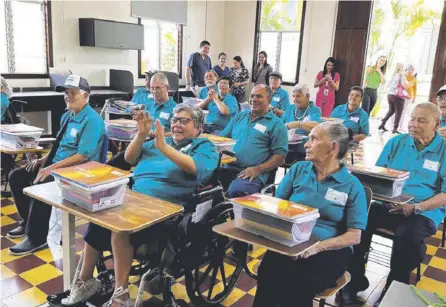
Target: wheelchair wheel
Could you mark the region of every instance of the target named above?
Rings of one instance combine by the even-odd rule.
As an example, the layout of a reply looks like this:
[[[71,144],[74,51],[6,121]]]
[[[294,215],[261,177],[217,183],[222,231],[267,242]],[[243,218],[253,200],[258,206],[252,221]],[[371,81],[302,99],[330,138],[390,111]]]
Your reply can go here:
[[[221,236],[212,231],[212,227],[230,220],[234,219],[231,203],[225,202],[217,205],[210,210],[206,217],[211,234],[211,238],[205,248],[210,256],[208,261],[202,264],[196,266],[191,270],[186,268],[185,273],[186,290],[191,301],[195,306],[205,307],[216,305],[225,299],[231,292],[236,285],[239,278],[243,270],[243,261],[247,259],[241,259],[233,256],[232,249],[234,241],[227,237]]]

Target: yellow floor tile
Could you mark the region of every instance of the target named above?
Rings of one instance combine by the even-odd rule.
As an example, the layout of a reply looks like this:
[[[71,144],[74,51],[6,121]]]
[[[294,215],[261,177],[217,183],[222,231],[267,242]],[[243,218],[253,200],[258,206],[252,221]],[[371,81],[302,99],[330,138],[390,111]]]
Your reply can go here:
[[[253,259],[255,260],[250,261],[247,265],[250,271],[253,272],[257,271],[259,264],[261,261],[257,259]]]
[[[1,216],[0,223],[1,226],[6,226],[12,224],[17,222],[13,219],[7,216]]]
[[[428,266],[422,263],[421,264],[421,275],[423,275]],[[412,271],[415,275],[417,273],[417,269],[415,269]]]
[[[132,284],[128,286],[129,292],[129,293],[132,300],[135,300],[138,292],[138,287]],[[142,298],[143,301],[150,299],[152,296],[149,292],[145,291],[143,291]]]
[[[431,245],[426,245],[427,247],[427,251],[425,252],[429,255],[435,255],[436,251],[437,252],[438,249],[439,248]]]
[[[230,306],[233,304],[245,295],[246,293],[240,289],[236,288],[234,288],[230,294],[221,304],[224,306]]]
[[[248,252],[248,255],[253,258],[257,258],[258,257],[267,251],[266,250],[265,248],[258,247],[254,247],[253,251]]]
[[[3,207],[0,210],[1,213],[5,215],[8,215],[13,214],[17,212],[17,209],[15,205],[11,205]]]
[[[24,256],[14,256],[10,254],[9,253],[9,249],[7,248],[4,249],[2,249],[0,253],[0,263],[4,264],[13,260],[18,259]]]
[[[444,259],[437,257],[434,256],[429,263],[429,266],[431,266],[442,270],[446,270],[446,259]]]
[[[16,244],[17,244],[21,243],[24,239],[24,237],[20,238],[12,238],[8,237],[8,241],[9,240],[15,243]]]
[[[247,293],[253,296],[255,296],[256,292],[256,287],[253,288]]]
[[[436,235],[435,233],[434,237],[440,239],[442,238],[442,231],[441,230],[437,230]]]
[[[190,300],[187,294],[186,287],[183,285],[179,283],[175,283],[171,288],[173,294],[176,299],[181,299],[185,301],[186,303],[190,303]]]
[[[56,260],[62,259],[63,256],[61,248],[60,250],[56,250],[48,248],[45,249],[34,253],[34,255],[38,257],[44,261],[48,263],[49,263]]]
[[[218,283],[214,285],[212,292],[212,296],[210,297],[214,297],[218,294],[221,293],[224,289],[223,283],[222,282],[218,282]],[[209,290],[208,290],[204,292],[202,293],[207,296],[209,292]]]
[[[224,262],[224,266],[225,274],[226,278],[227,278],[232,275],[235,270],[235,267],[232,265],[225,263]],[[222,278],[221,274],[220,269],[218,269],[216,278],[220,281],[222,280]],[[203,274],[208,267],[208,265],[206,265],[199,269]],[[212,274],[213,271],[212,271],[208,274]]]
[[[39,306],[47,302],[46,297],[47,295],[39,289],[35,287],[33,287],[18,294],[11,296],[7,298],[2,300],[2,303],[8,307],[34,307]]]
[[[62,272],[53,266],[49,264],[45,264],[43,265],[20,274],[21,277],[30,283],[35,286],[59,276],[63,274]]]
[[[14,272],[7,267],[3,265],[0,265],[0,280],[1,280],[17,275]]]
[[[436,292],[442,295],[446,295],[446,288],[444,283],[431,279],[427,277],[422,277],[420,281],[417,283],[416,287],[430,292]]]

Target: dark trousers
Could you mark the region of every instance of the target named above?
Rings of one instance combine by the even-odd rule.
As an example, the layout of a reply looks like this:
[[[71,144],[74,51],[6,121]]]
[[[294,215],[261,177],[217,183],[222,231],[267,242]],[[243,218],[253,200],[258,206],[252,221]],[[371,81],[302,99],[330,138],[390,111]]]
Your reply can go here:
[[[249,179],[243,179],[237,178],[237,176],[241,170],[230,168],[224,168],[220,170],[220,177],[223,188],[227,193],[228,198],[240,197],[253,194],[260,192],[264,185],[262,181],[257,177],[250,182]]]
[[[368,113],[370,115],[377,101],[377,89],[365,88],[364,93],[364,95],[362,103],[362,109]]]
[[[1,168],[3,172],[7,177],[14,165],[14,160],[12,155],[1,153]]]
[[[404,99],[400,98],[395,95],[390,95],[390,94],[387,96],[389,105],[389,109],[382,121],[382,126],[384,126],[389,118],[394,114],[395,114],[394,125],[394,130],[397,130],[401,117],[404,107]]]
[[[232,94],[236,99],[238,103],[239,107],[239,111],[240,109],[240,104],[244,102],[244,98],[245,94],[244,92],[240,93],[234,93],[236,94],[232,93]]]
[[[19,214],[23,220],[21,224],[26,226],[26,235],[36,244],[42,243],[46,242],[51,214],[52,207],[42,202],[24,195],[23,190],[25,188],[31,186],[39,171],[26,172],[25,168],[19,168],[10,173],[9,178],[10,188]],[[49,182],[54,181],[53,176],[48,176],[44,182]]]
[[[344,248],[339,250],[334,250],[322,252],[305,259],[294,260],[290,257],[268,251],[264,257],[258,271],[258,279],[256,295],[254,300],[253,307],[302,307],[313,306],[312,300],[316,294],[336,285],[336,280],[343,275],[352,256],[352,252],[351,248]]]
[[[368,224],[366,230],[362,232],[361,243],[355,247],[353,259],[348,271],[352,274],[351,287],[355,288],[359,281],[365,277],[365,256],[369,251],[372,237],[377,228],[384,228],[395,232],[392,251],[390,267],[391,270],[387,279],[386,288],[387,290],[393,280],[408,284],[410,280],[410,274],[424,259],[426,252],[426,248],[425,239],[436,233],[436,229],[434,224],[430,219],[420,215],[412,215],[408,217],[401,215],[390,214],[388,209],[379,204],[373,203],[370,209],[368,219]]]
[[[131,165],[127,162],[125,160],[124,156],[125,152],[120,152],[111,158],[106,164],[120,169],[129,171],[131,169]]]

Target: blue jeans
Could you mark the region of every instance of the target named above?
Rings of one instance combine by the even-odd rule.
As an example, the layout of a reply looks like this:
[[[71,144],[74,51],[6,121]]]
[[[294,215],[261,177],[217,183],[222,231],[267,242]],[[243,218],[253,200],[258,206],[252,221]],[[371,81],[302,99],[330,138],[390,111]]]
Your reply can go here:
[[[236,179],[232,181],[227,192],[228,198],[240,197],[253,194],[260,192],[264,184],[263,183],[257,176],[255,179],[250,182],[249,179],[244,179],[236,178]]]

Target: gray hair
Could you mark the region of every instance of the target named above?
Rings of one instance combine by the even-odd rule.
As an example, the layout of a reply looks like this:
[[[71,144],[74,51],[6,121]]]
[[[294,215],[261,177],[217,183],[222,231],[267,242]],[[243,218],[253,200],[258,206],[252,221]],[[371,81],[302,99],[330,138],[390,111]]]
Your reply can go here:
[[[439,122],[441,118],[441,113],[440,109],[436,104],[429,102],[426,102],[416,105],[412,112],[413,113],[417,108],[424,109],[428,110],[430,114],[434,119],[435,120]]]
[[[309,90],[309,86],[308,88],[307,84],[303,84],[299,83],[300,84],[296,84],[293,88],[293,92],[298,91],[299,91],[305,96],[309,95],[310,91]]]
[[[349,148],[350,139],[351,137],[348,129],[341,122],[331,121],[326,121],[317,125],[322,128],[330,140],[338,144],[339,150],[337,158],[340,160],[344,159],[345,156]]]
[[[181,103],[176,106],[173,111],[173,115],[184,111],[190,114],[194,123],[195,128],[202,128],[204,124],[205,120],[204,112],[202,110],[198,105],[187,103]]]
[[[156,81],[160,82],[168,87],[169,87],[169,82],[167,77],[164,73],[160,72],[157,72],[151,77],[150,82],[151,83],[155,81]]]
[[[1,88],[5,88],[5,93],[8,98],[10,98],[11,97],[13,92],[11,87],[8,84],[5,78],[3,77],[1,77]]]
[[[219,76],[218,75],[216,71],[212,69],[208,69],[210,70],[207,70],[205,74],[209,73],[213,73],[216,78],[218,79]]]

